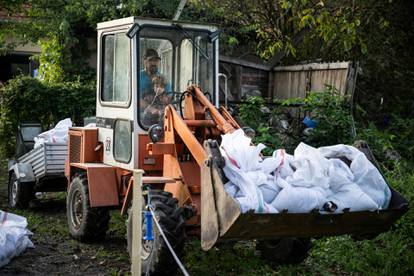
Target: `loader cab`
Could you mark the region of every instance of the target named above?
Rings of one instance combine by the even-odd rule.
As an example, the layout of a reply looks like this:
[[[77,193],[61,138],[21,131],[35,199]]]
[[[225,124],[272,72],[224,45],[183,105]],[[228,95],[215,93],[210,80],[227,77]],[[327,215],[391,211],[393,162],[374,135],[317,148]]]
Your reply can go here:
[[[208,94],[211,100],[218,106],[218,32],[217,27],[190,23],[131,17],[98,24],[98,61],[97,84],[97,107],[96,111],[98,132],[98,139],[103,145],[103,160],[105,164],[130,170],[136,168],[143,169],[147,172],[162,172],[162,156],[150,156],[146,150],[146,146],[149,141],[147,133],[150,126],[163,121],[163,112],[166,104],[173,104],[177,109],[184,103],[180,100],[182,94],[190,84],[196,84],[202,87],[204,93]]]

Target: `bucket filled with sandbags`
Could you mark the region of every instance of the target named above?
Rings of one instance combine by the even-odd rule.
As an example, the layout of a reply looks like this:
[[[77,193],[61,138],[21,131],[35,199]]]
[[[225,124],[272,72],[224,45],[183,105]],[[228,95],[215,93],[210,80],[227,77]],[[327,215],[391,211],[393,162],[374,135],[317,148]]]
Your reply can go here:
[[[331,235],[351,234],[357,236],[373,236],[388,230],[393,223],[407,211],[408,203],[401,195],[390,187],[376,166],[369,160],[370,154],[368,145],[360,143],[359,148],[347,145],[339,145],[317,148],[301,143],[296,148],[292,156],[281,149],[276,149],[270,158],[260,155],[265,146],[260,144],[256,146],[252,144],[251,139],[244,134],[243,130],[239,129],[231,133],[223,135],[220,146],[216,141],[207,141],[204,146],[211,157],[204,168],[206,177],[202,178],[206,184],[202,183],[202,190],[212,189],[208,199],[202,194],[202,244],[207,248],[213,244],[212,240],[225,239],[275,239],[283,237],[317,237]],[[211,217],[217,217],[217,222],[211,223]],[[203,215],[211,216],[207,222]],[[210,201],[209,207],[204,206]]]

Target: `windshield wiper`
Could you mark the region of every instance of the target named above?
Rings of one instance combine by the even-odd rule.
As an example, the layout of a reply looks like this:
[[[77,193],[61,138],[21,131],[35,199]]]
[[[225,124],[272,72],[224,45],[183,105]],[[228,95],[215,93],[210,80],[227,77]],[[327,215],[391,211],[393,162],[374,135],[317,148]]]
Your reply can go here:
[[[183,27],[178,24],[173,24],[173,26],[175,26],[190,42],[199,52],[203,57],[209,61],[210,59],[209,55],[195,42],[194,41],[191,36]]]

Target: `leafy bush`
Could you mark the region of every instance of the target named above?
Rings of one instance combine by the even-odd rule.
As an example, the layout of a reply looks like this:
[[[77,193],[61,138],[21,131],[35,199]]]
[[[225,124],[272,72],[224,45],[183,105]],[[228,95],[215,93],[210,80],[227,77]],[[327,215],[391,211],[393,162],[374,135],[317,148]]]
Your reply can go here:
[[[389,168],[395,166],[401,159],[414,161],[414,146],[412,137],[414,137],[414,118],[403,118],[394,114],[391,115],[387,127],[378,128],[373,122],[370,122],[367,127],[360,126],[358,130],[358,138],[362,139],[367,141],[378,160],[385,166]]]
[[[0,88],[0,156],[5,157],[11,157],[14,153],[15,139],[18,123],[23,122],[40,122],[45,129],[64,118],[70,117],[74,123],[79,125],[83,122],[83,117],[94,115],[95,105],[95,90],[93,85],[86,85],[79,82],[71,82],[52,84],[45,84],[36,79],[30,77],[22,76],[8,81],[4,86]]]
[[[276,132],[269,124],[270,116],[271,115],[270,111],[266,106],[264,99],[260,97],[250,97],[247,102],[241,104],[239,108],[240,118],[244,125],[250,127],[256,131],[255,136],[253,139],[253,143],[262,143],[269,147],[263,151],[266,154],[271,154],[276,145],[280,145],[281,141]]]
[[[317,122],[317,127],[310,132],[308,143],[316,147],[325,146],[343,143],[345,144],[349,144],[353,143],[354,136],[353,123],[351,114],[351,110],[346,97],[340,95],[340,92],[334,87],[327,86],[324,92],[312,92],[304,99],[305,107],[304,107],[308,112],[313,120]]]
[[[326,90],[322,92],[311,92],[305,99],[289,99],[280,101],[276,101],[274,105],[267,107],[265,100],[260,97],[251,97],[246,102],[241,104],[239,108],[240,118],[243,125],[251,127],[256,131],[256,135],[253,140],[256,143],[262,143],[273,149],[283,147],[290,153],[301,141],[316,147],[343,143],[347,144],[352,143],[354,138],[352,117],[350,113],[350,108],[345,97],[340,95],[339,91],[331,87],[326,87]],[[317,127],[305,134],[303,131],[306,127],[302,122],[306,114],[317,122]]]

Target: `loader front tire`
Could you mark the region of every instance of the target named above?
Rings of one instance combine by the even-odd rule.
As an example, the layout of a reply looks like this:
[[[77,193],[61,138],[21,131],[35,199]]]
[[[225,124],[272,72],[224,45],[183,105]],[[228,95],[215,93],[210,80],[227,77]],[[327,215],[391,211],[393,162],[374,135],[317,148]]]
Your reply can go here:
[[[104,239],[109,223],[110,217],[108,209],[103,207],[94,208],[90,207],[87,175],[83,173],[75,175],[71,182],[68,193],[66,206],[67,210],[67,221],[70,235],[74,238],[82,242],[92,242]]]
[[[177,200],[173,198],[171,193],[158,190],[149,190],[150,196],[155,215],[163,231],[178,257],[182,256],[185,238],[185,222],[182,210],[178,205]],[[144,215],[142,217],[142,243],[141,254],[142,274],[157,275],[167,275],[174,274],[178,267],[153,219],[153,229],[154,241],[147,241],[144,239],[146,232],[146,225]],[[132,208],[128,209],[127,232],[127,237],[128,253],[132,258],[132,228],[133,224],[132,217]]]
[[[311,243],[310,239],[300,238],[283,238],[278,240],[266,241],[259,241],[256,248],[261,252],[261,257],[266,260],[274,267],[284,264],[298,264],[306,259],[311,248]]]
[[[29,206],[30,201],[33,197],[32,187],[33,183],[27,182],[29,183],[23,183],[18,180],[14,172],[12,172],[9,179],[8,188],[8,202],[10,207],[12,208],[23,209],[27,209]]]

